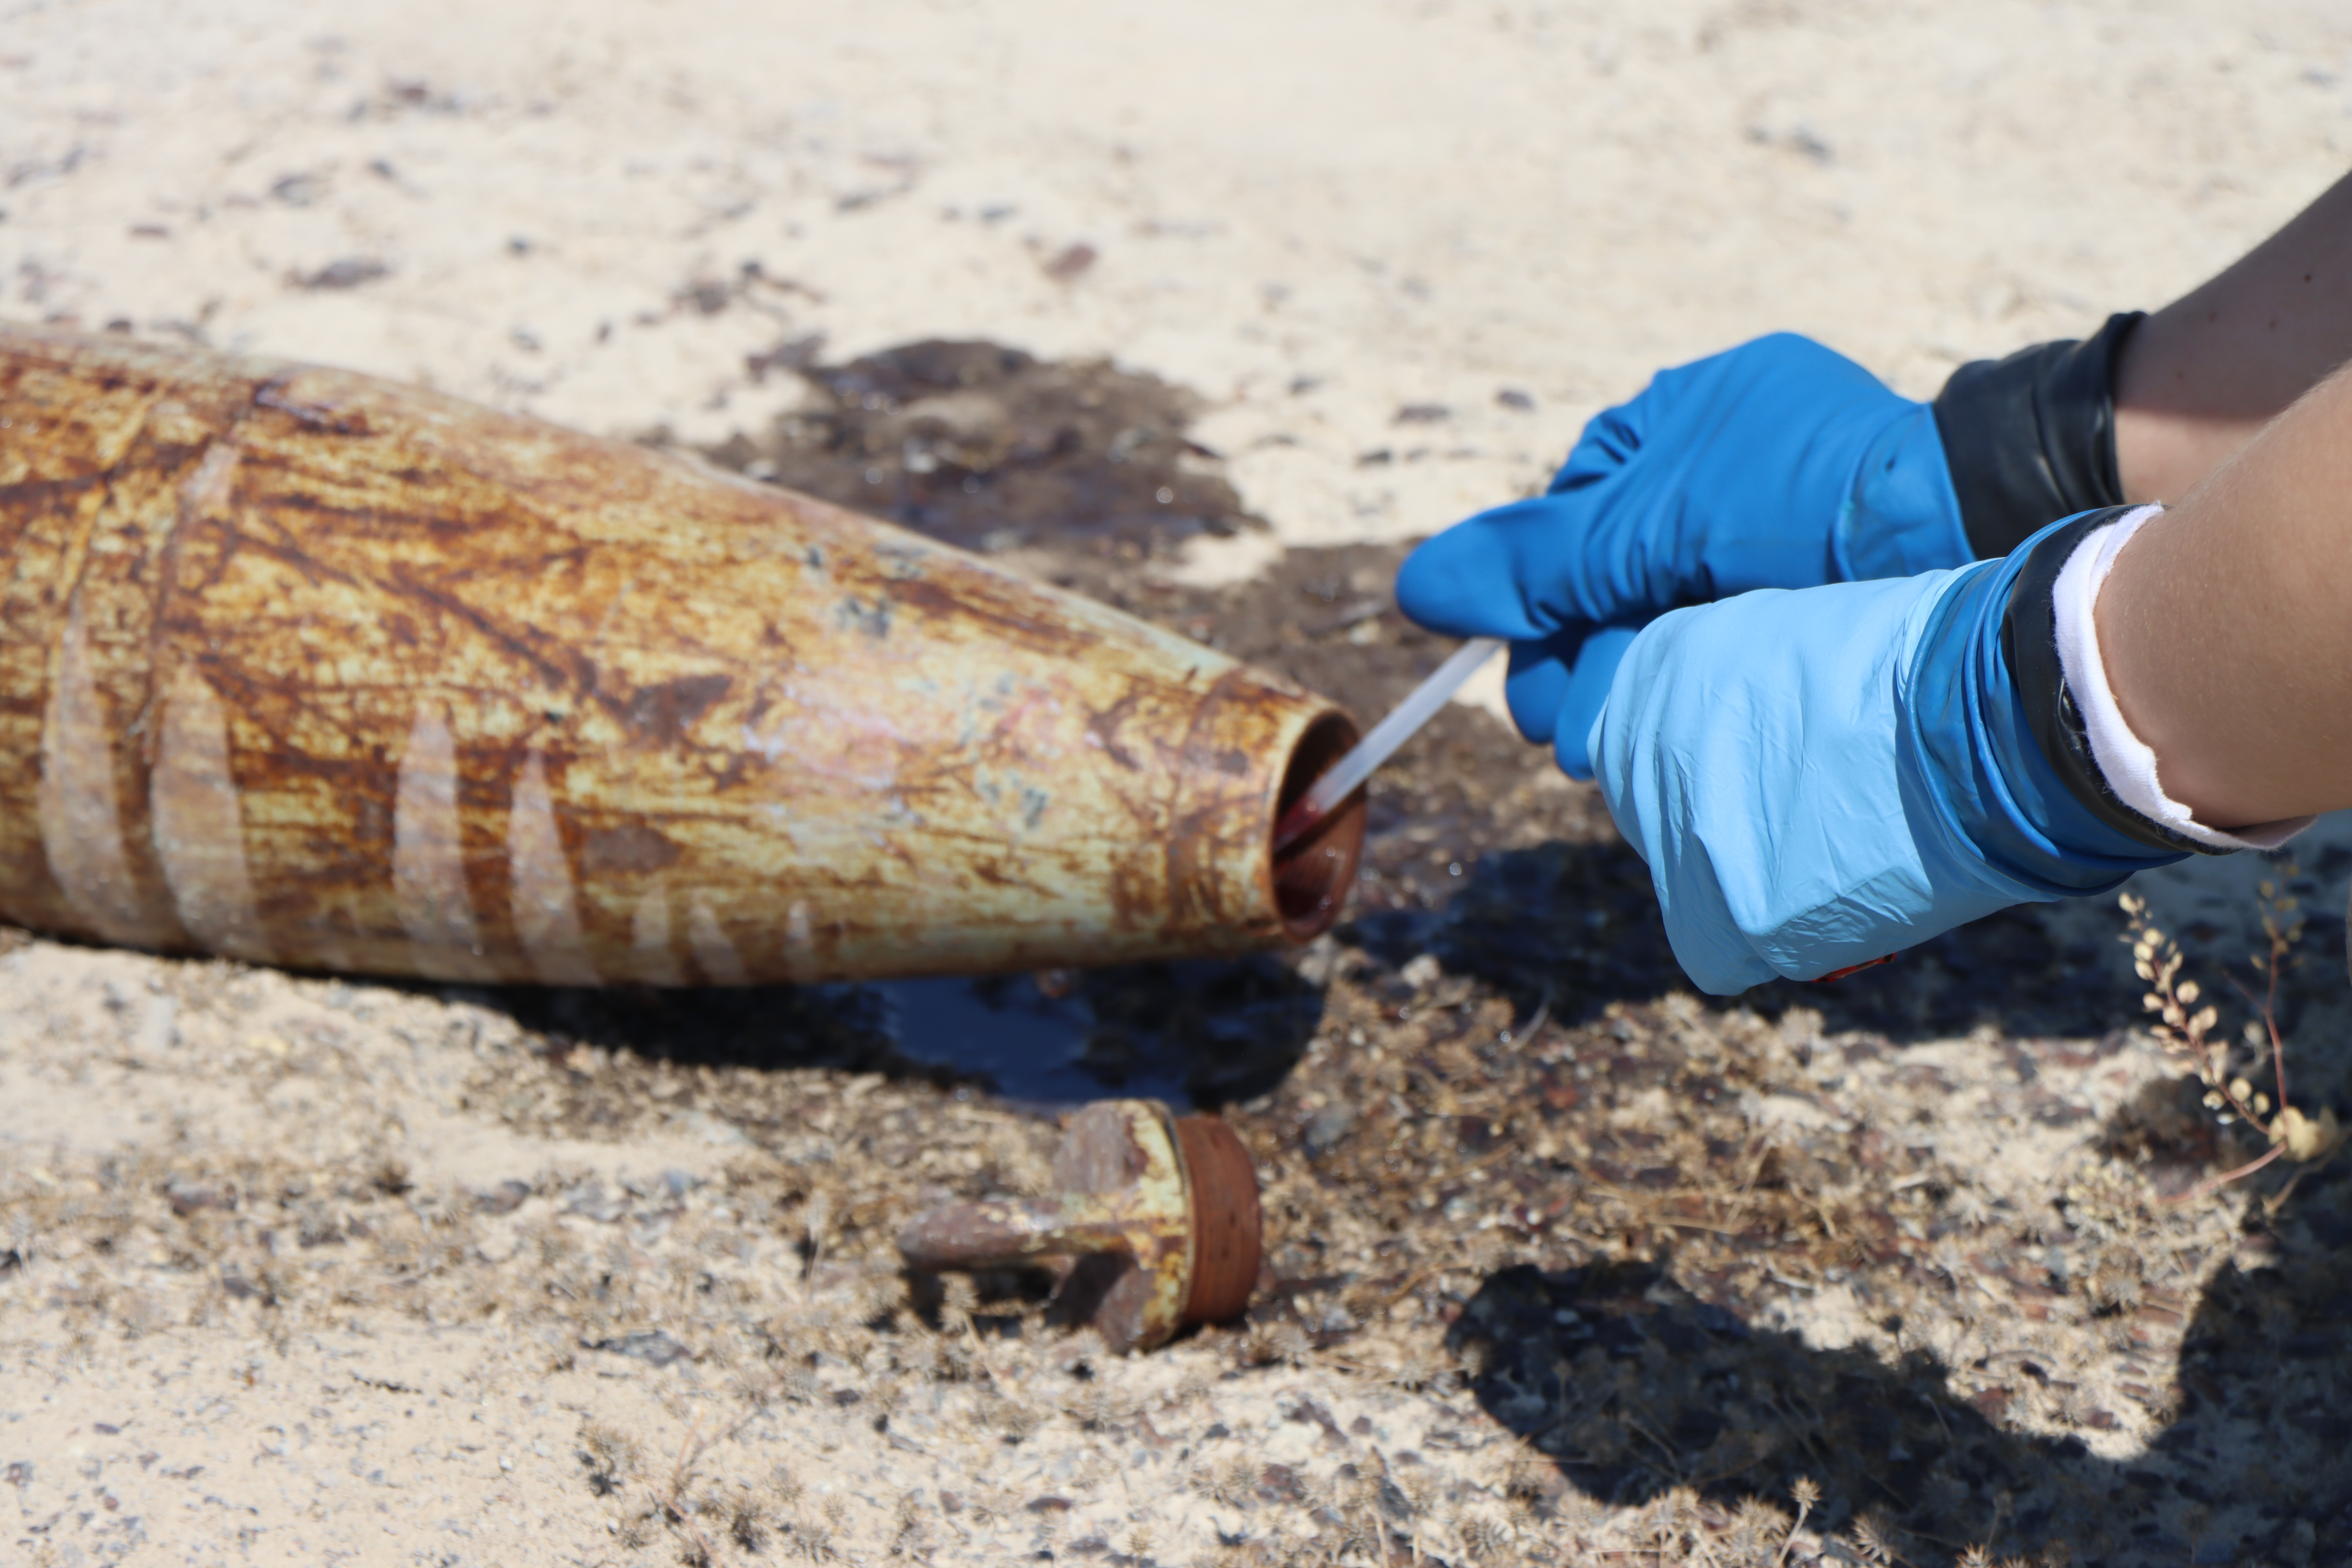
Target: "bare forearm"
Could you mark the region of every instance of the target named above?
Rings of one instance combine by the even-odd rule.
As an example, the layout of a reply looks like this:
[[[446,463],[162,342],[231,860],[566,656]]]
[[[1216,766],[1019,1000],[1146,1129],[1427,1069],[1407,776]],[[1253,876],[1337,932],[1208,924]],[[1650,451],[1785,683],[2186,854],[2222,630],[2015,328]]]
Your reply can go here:
[[[2102,659],[2126,722],[2155,751],[2165,791],[2210,826],[2225,829],[2352,805],[2352,372],[2334,374],[2268,425],[2177,505],[2147,524],[2119,554],[2095,607]]]
[[[2117,462],[2125,494],[2134,500],[2177,500],[2245,444],[2268,422],[2352,355],[2352,176],[2346,177],[2267,240],[2218,276],[2140,322],[2125,346],[2116,377]]]

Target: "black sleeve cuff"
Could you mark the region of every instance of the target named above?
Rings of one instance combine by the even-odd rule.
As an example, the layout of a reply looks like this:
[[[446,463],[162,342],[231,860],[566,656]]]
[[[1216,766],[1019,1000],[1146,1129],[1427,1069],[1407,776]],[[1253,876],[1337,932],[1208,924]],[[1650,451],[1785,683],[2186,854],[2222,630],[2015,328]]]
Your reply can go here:
[[[2121,346],[2144,312],[2114,314],[2090,339],[2050,342],[2025,349],[2000,360],[1973,362],[1954,372],[1932,405],[1969,539],[1979,559],[2007,555],[2040,528],[2077,511],[2123,504],[2115,447],[2113,376]]]
[[[2013,584],[2001,630],[2002,651],[2031,734],[2065,787],[2097,820],[2126,837],[2160,851],[2214,855],[2229,852],[2177,834],[2124,803],[2109,785],[2092,753],[2084,720],[2065,683],[2054,636],[2053,592],[2060,572],[2086,535],[2134,509],[2117,505],[2087,513],[2038,543]]]

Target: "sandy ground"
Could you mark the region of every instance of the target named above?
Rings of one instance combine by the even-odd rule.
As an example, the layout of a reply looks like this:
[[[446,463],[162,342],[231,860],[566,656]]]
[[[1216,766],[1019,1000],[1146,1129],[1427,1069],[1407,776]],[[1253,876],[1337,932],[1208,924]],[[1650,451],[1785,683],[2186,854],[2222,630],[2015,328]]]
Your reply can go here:
[[[2331,1206],[2305,1222],[2242,1190],[2166,1206],[2229,1149],[2171,1118],[2101,910],[2015,929],[2059,986],[2122,1001],[2021,1016],[2000,970],[1937,970],[1981,1012],[1889,987],[1865,1004],[1703,1008],[1665,984],[1573,1007],[1521,1053],[1537,991],[1443,955],[1432,925],[1362,926],[1292,967],[1318,1008],[1295,1071],[1231,1112],[1260,1154],[1276,1224],[1277,1311],[1129,1362],[1051,1329],[1022,1294],[908,1303],[885,1242],[924,1194],[1034,1184],[1055,1133],[1034,1110],[904,1070],[697,1058],[651,1026],[616,1042],[559,1027],[504,997],[304,978],[17,939],[0,970],[0,1561],[468,1564],[802,1560],[1413,1561],[1867,1557],[1877,1508],[1908,1562],[2072,1542],[2076,1561],[2306,1563],[2352,1550],[2329,1361]],[[814,396],[784,365],[967,335],[1157,375],[1203,400],[1192,433],[1265,524],[1149,571],[1202,594],[1268,579],[1285,552],[1392,545],[1539,482],[1584,417],[1668,363],[1779,327],[1811,331],[1923,395],[1956,363],[2162,301],[2226,261],[2341,173],[2352,148],[2352,16],[2338,5],[1352,4],[379,5],[0,4],[0,313],[347,364],[610,433],[717,445]],[[2170,876],[2158,911],[2231,951],[2263,864]],[[1506,748],[1522,820],[1600,845],[1590,801]],[[2341,976],[2303,999],[2299,1039],[2340,1036]],[[2311,907],[2341,907],[2347,855],[2309,847]],[[1885,1478],[1936,1430],[1978,1457]],[[1594,915],[1534,922],[1562,948],[1612,940]],[[1790,1537],[1798,1472],[1832,1492]],[[1512,1358],[1558,1342],[1549,1393]]]

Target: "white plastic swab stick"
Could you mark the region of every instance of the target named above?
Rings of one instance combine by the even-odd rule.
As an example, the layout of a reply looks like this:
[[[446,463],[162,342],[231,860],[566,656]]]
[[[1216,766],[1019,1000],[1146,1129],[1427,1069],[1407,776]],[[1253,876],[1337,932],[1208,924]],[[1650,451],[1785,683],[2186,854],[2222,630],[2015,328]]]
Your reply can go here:
[[[1502,638],[1478,637],[1466,641],[1317,782],[1277,824],[1273,847],[1279,854],[1343,801],[1414,734],[1444,706],[1460,687],[1506,645]]]

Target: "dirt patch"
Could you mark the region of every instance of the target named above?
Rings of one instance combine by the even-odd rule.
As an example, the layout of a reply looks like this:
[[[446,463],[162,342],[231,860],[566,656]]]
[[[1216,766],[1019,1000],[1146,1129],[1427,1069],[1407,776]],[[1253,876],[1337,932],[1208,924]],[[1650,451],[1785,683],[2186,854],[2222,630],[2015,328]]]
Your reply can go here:
[[[1003,553],[1051,539],[1053,547],[1127,562],[1169,557],[1184,540],[1265,526],[1245,514],[1234,490],[1213,468],[1219,455],[1186,437],[1201,400],[1149,374],[1121,371],[1103,362],[1044,363],[1017,349],[983,342],[925,340],[836,365],[815,363],[818,343],[803,339],[753,361],[754,375],[793,372],[807,380],[812,398],[760,436],[738,435],[708,455],[755,477],[876,515],[982,553]]]

